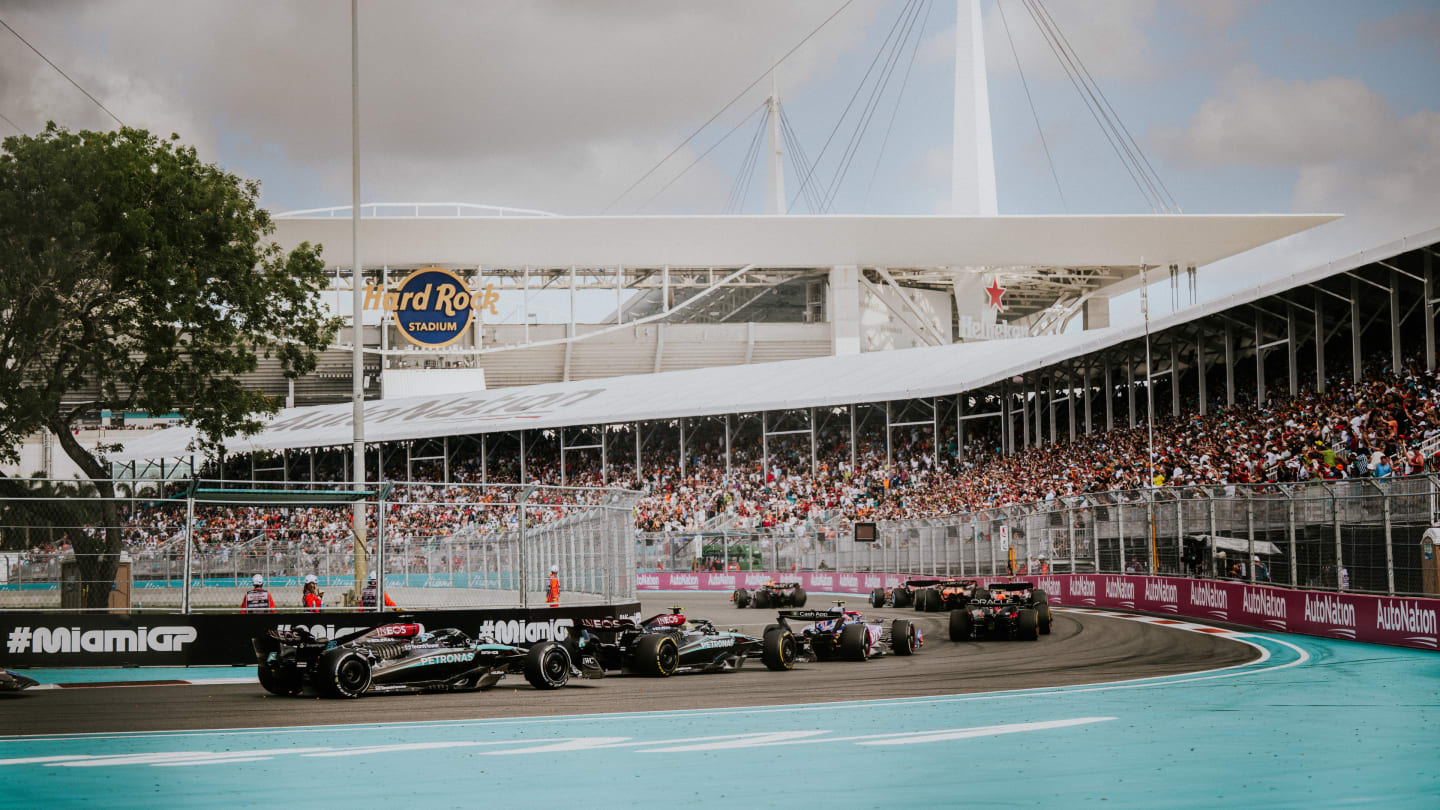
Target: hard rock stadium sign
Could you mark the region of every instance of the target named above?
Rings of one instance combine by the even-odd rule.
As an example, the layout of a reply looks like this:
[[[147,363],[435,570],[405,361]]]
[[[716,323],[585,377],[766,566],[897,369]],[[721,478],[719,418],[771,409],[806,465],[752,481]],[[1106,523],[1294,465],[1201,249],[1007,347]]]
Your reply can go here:
[[[497,316],[498,295],[490,285],[482,291],[472,291],[466,283],[451,271],[436,266],[415,270],[391,291],[378,284],[365,284],[363,308],[369,310],[383,309],[393,314],[396,327],[405,338],[417,346],[428,348],[444,347],[460,339],[473,321],[476,311],[486,311]]]

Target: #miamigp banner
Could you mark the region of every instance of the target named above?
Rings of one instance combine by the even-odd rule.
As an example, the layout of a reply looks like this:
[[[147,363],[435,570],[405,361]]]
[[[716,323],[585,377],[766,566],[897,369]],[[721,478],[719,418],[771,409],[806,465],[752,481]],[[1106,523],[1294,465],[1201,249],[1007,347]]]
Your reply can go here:
[[[977,578],[983,584],[1024,579],[1047,591],[1050,601],[1057,605],[1134,610],[1243,625],[1251,628],[1428,649],[1440,649],[1440,599],[1391,597],[1297,590],[1229,581],[1131,575],[1066,575]],[[753,589],[768,582],[798,582],[810,593],[867,595],[876,587],[892,588],[918,575],[882,573],[792,572],[658,572],[637,574],[637,587],[643,591],[732,591],[737,588]]]

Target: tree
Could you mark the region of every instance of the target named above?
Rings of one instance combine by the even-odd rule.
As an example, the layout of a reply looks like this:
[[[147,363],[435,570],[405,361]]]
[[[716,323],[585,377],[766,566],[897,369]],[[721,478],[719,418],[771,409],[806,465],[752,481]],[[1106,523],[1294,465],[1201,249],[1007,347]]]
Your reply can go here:
[[[275,228],[269,214],[258,206],[259,185],[201,161],[175,134],[162,140],[141,129],[73,133],[52,123],[40,135],[5,138],[0,156],[0,460],[15,461],[23,437],[45,427],[56,434],[64,451],[93,482],[101,497],[105,532],[79,538],[76,547],[83,579],[91,584],[112,582],[121,544],[114,488],[104,455],[119,445],[89,451],[76,440],[72,426],[80,415],[100,409],[182,412],[199,437],[194,452],[213,455],[224,436],[259,431],[262,415],[275,412],[279,401],[245,385],[240,375],[255,370],[260,357],[278,357],[289,377],[309,372],[339,326],[319,305],[324,273],[319,246],[304,243],[287,253],[268,238]],[[109,587],[98,587],[87,595],[86,606],[104,607]],[[16,481],[0,482],[0,495],[18,490]]]

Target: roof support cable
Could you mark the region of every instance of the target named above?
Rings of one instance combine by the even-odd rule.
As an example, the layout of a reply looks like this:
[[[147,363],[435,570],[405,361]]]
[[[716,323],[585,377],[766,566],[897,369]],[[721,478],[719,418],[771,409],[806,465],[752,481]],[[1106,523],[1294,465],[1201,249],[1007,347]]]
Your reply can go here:
[[[1004,10],[1004,0],[997,0],[996,7],[999,13],[1028,103],[1046,158],[1049,169],[1060,199],[1062,210],[1068,214],[1068,206],[1058,176],[1056,168],[1043,128],[1040,123],[1031,92],[1008,23]]]
[[[922,40],[932,5],[931,0],[925,0],[925,11],[912,47],[910,56],[882,142],[861,204],[861,212],[868,208],[868,202],[884,156],[893,127],[903,100],[915,59]]]
[[[857,153],[897,65],[901,54],[920,16],[923,2],[916,2],[899,36],[894,40],[881,71],[862,110],[845,151],[827,190],[825,204],[826,210],[833,210],[834,202]]]
[[[1169,210],[1175,213],[1182,213],[1180,206],[1163,182],[1143,151],[1128,130],[1123,120],[1114,109],[1099,84],[1093,79],[1085,65],[1076,54],[1077,63],[1099,96],[1101,101],[1133,150],[1163,196],[1164,201],[1168,202]],[[1070,52],[1075,53],[1074,49],[1069,42],[1062,29],[1053,22],[1053,18],[1042,0],[1033,0],[1039,7],[1045,16],[1050,19],[1055,30],[1064,45]]]
[[[773,73],[777,67],[796,52],[855,1],[845,0],[839,7],[788,51],[758,76],[735,96],[635,181],[606,205],[601,214],[607,213],[619,202],[694,139],[707,127],[743,98],[748,92]]]
[[[813,170],[813,166],[803,145],[782,103],[780,107],[782,130],[782,135],[787,141],[793,157],[797,158],[796,163],[797,174],[801,176],[808,176]],[[803,194],[813,213],[820,213],[820,200],[818,191],[813,187],[803,190]]]
[[[749,177],[753,173],[755,161],[758,157],[759,143],[765,128],[766,119],[763,115],[742,157],[739,168],[731,187],[723,212],[728,215],[743,209],[745,197],[749,184]]]
[[[766,104],[762,102],[739,122],[708,148],[697,156],[694,160],[635,209],[635,213],[641,212],[651,203],[660,196],[721,144],[742,127],[759,112],[765,109]]]
[[[792,208],[802,192],[808,187],[836,134],[848,115],[860,93],[866,85],[881,57],[887,50],[887,45],[917,0],[908,0],[895,20],[876,54],[836,122],[811,168],[811,172],[804,176],[799,188],[787,205],[787,212]]]

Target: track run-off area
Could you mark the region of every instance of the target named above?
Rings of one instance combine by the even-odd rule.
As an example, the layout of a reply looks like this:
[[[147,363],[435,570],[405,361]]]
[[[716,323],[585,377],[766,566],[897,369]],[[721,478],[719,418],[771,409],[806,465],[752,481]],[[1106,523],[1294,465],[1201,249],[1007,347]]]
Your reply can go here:
[[[1222,632],[1172,621],[1056,609],[1054,632],[1037,642],[951,643],[944,635],[943,615],[867,609],[870,616],[918,618],[928,640],[914,657],[806,664],[784,674],[755,665],[738,673],[579,681],[558,692],[539,692],[513,676],[485,693],[370,697],[355,701],[275,698],[253,683],[228,683],[254,670],[229,667],[196,684],[42,689],[0,699],[0,783],[11,806],[200,807],[295,803],[325,807],[385,800],[429,807],[506,803],[560,807],[582,792],[595,807],[725,802],[737,806],[958,806],[979,801],[1020,806],[1324,806],[1383,802],[1389,807],[1435,807],[1440,801],[1435,735],[1440,726],[1440,656],[1427,652],[1293,635]],[[693,616],[752,631],[774,619],[771,611],[735,610],[718,594],[646,596],[647,613],[678,603]],[[177,675],[128,669],[106,680],[166,680]],[[30,672],[42,681],[63,682],[63,671]]]

